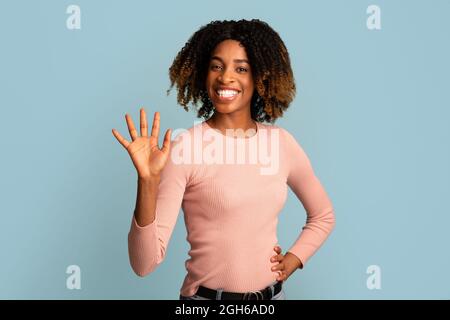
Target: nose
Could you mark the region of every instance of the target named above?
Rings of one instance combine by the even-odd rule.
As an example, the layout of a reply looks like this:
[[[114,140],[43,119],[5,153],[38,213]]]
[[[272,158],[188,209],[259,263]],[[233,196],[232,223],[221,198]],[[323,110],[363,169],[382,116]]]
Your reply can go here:
[[[231,68],[224,68],[222,73],[219,75],[218,80],[223,83],[229,83],[234,81],[232,74],[232,72]]]

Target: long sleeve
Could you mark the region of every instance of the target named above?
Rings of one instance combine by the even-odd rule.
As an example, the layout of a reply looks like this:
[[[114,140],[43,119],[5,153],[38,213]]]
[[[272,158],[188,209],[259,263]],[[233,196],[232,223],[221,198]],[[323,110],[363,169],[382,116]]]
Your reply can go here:
[[[190,246],[185,264],[186,275],[179,294],[190,296],[196,293],[200,285],[210,288],[221,288],[225,291],[244,292],[259,290],[274,282],[280,273],[270,270],[274,263],[269,260],[273,254],[273,247],[277,242],[277,222],[287,198],[288,186],[293,190],[302,203],[307,213],[306,223],[302,230],[298,227],[300,235],[289,251],[297,256],[304,265],[326,239],[334,225],[334,215],[331,203],[315,175],[307,157],[298,143],[287,131],[276,126],[257,123],[258,133],[248,138],[228,137],[215,130],[211,130],[206,121],[190,128],[171,143],[170,156],[161,176],[156,205],[156,218],[151,224],[140,228],[133,217],[128,238],[130,263],[136,274],[143,276],[155,270],[165,258],[179,212],[183,210],[188,242]],[[260,159],[255,163],[250,155],[255,145],[264,147],[257,150]],[[180,156],[187,162],[177,164]],[[244,164],[239,159],[238,155],[243,155]]]
[[[187,165],[183,164],[177,164],[172,161],[172,154],[176,142],[172,140],[171,147],[171,151],[166,164],[162,172],[158,192],[156,204],[156,213],[155,220],[151,223],[142,227],[138,225],[133,214],[130,230],[128,236],[128,246],[130,263],[135,273],[142,277],[150,273],[164,260],[169,242],[179,214],[184,194],[188,179],[188,174]]]
[[[302,148],[290,133],[282,129],[286,139],[286,151],[289,159],[288,162],[289,170],[287,183],[296,196],[301,202],[307,214],[306,222],[301,231],[296,241],[288,251],[294,254],[301,260],[302,264],[299,268],[303,268],[308,259],[314,254],[325,241],[335,226],[335,218],[333,206],[326,192],[315,174],[308,157]]]

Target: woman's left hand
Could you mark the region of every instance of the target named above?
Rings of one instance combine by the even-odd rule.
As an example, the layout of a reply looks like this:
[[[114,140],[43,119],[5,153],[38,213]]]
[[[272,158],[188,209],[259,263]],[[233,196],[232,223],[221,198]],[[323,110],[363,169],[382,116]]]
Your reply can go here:
[[[292,253],[288,252],[284,255],[280,252],[283,252],[279,246],[275,246],[274,251],[278,254],[271,257],[271,262],[279,262],[278,265],[273,266],[271,269],[274,272],[278,271],[279,275],[277,278],[278,281],[286,281],[289,277],[296,269],[300,267],[302,263],[299,258]]]

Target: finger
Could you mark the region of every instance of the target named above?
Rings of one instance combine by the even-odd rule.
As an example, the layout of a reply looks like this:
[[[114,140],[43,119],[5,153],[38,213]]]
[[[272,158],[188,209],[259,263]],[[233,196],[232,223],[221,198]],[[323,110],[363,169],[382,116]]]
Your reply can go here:
[[[284,270],[284,264],[282,263],[280,263],[276,265],[271,267],[271,270],[274,271],[280,270]]]
[[[274,249],[274,251],[278,253],[278,254],[281,253],[282,249],[281,251],[281,247],[277,246],[275,246]]]
[[[270,260],[271,262],[275,262],[279,260],[279,256],[281,255],[276,255],[272,256]]]
[[[282,254],[278,254],[280,255],[276,255],[271,258],[271,262],[282,261],[284,257],[284,255]]]
[[[283,271],[281,271],[280,273],[279,271],[279,275],[276,279],[279,281],[285,281],[287,278],[287,273]]]
[[[148,136],[148,125],[147,120],[146,113],[143,107],[140,110],[140,124],[141,136],[144,137]]]
[[[130,135],[132,139],[132,141],[136,140],[138,136],[138,134],[135,128],[134,124],[130,115],[126,114],[125,116],[126,120]]]
[[[168,152],[170,150],[171,136],[171,129],[168,129],[165,134],[163,145],[161,151],[166,152]]]
[[[112,132],[113,134],[120,143],[121,143],[127,150],[130,143],[127,140],[123,138],[117,130],[113,129],[112,128]]]
[[[154,138],[158,139],[160,123],[160,116],[159,112],[155,112],[154,114],[154,118],[152,128],[151,136],[156,137]]]

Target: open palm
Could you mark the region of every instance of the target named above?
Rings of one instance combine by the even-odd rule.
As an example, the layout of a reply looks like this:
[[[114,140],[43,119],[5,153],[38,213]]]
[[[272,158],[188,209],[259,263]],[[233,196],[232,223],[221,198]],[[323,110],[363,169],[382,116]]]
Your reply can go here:
[[[140,108],[140,124],[141,136],[139,136],[131,117],[127,113],[125,116],[132,143],[123,138],[117,130],[112,129],[112,133],[128,152],[137,171],[140,178],[146,178],[159,176],[167,161],[170,149],[171,133],[171,129],[168,129],[165,134],[162,148],[159,148],[158,144],[158,140],[160,124],[160,116],[159,112],[154,112],[154,117],[151,134],[152,135],[148,136],[148,128],[146,114],[144,108]]]

